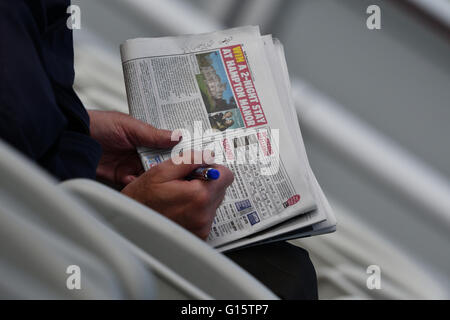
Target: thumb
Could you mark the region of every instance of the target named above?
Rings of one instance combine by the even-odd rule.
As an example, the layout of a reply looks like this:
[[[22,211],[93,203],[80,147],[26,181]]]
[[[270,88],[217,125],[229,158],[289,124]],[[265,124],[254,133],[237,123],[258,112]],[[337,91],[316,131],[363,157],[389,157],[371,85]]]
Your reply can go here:
[[[172,131],[168,130],[158,129],[150,125],[140,121],[136,119],[136,123],[131,126],[132,129],[129,135],[132,143],[137,147],[141,147],[158,148],[162,149],[166,148],[170,148],[176,145],[180,140],[181,136],[176,134],[172,135]]]

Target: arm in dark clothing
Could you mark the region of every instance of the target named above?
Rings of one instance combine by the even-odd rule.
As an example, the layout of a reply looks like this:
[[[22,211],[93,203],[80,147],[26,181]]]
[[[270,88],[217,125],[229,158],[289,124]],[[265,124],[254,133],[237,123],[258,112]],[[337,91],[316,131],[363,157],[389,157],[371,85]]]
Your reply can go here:
[[[95,170],[100,154],[99,146],[89,135],[89,118],[83,106],[72,89],[74,77],[72,33],[66,26],[66,9],[71,1],[63,0],[31,1],[19,0],[12,1],[0,0],[0,138],[6,141],[60,179],[79,177],[95,177]]]

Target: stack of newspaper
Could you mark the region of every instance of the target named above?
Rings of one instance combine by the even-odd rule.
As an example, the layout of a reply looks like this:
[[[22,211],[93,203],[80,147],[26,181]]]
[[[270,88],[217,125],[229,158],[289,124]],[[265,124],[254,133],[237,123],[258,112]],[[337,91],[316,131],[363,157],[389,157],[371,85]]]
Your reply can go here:
[[[214,150],[216,162],[227,166],[233,171],[235,178],[217,212],[208,240],[211,245],[222,251],[268,242],[286,240],[333,232],[336,226],[336,219],[309,165],[292,97],[289,77],[282,44],[269,35],[261,36],[259,27],[249,26],[211,33],[174,37],[128,39],[121,47],[121,51],[128,102],[131,115],[158,128],[181,131],[184,140],[172,150],[161,150],[142,148],[138,150],[146,170],[169,158],[179,156],[183,150]]]

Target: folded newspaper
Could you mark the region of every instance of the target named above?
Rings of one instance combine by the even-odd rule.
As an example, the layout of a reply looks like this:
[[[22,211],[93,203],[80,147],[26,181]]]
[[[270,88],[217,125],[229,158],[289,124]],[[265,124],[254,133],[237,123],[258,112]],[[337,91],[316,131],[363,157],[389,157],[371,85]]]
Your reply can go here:
[[[158,128],[182,131],[183,140],[176,146],[177,150],[138,149],[145,170],[184,150],[214,150],[216,161],[230,168],[235,177],[233,184],[228,188],[223,202],[218,209],[207,241],[221,251],[269,242],[286,240],[327,233],[335,231],[336,219],[309,165],[292,97],[289,77],[282,44],[269,35],[261,36],[259,27],[249,26],[205,34],[155,38],[143,38],[128,40],[120,47],[129,108],[131,115]]]

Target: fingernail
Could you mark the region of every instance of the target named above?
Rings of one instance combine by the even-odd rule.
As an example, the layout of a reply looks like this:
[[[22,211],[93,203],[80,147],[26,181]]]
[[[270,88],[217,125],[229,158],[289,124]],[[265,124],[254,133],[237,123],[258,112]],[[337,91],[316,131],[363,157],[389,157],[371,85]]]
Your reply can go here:
[[[182,139],[182,134],[176,130],[172,131],[170,131],[171,141],[176,141],[180,142]]]

